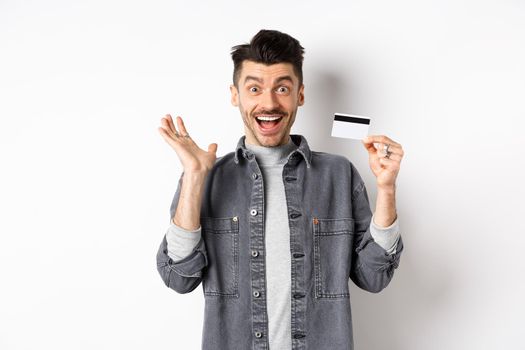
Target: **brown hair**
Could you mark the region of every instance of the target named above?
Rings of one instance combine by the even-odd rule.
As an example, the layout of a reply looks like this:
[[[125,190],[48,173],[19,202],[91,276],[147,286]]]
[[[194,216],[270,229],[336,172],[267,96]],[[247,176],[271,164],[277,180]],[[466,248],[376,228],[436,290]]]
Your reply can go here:
[[[294,71],[299,80],[299,86],[303,83],[302,64],[303,60],[304,48],[300,45],[299,41],[289,35],[276,30],[268,30],[262,29],[252,38],[249,44],[237,45],[232,48],[231,56],[234,63],[233,79],[233,83],[238,89],[238,81],[243,61],[248,60],[258,63],[262,63],[267,65],[279,63],[292,63]]]

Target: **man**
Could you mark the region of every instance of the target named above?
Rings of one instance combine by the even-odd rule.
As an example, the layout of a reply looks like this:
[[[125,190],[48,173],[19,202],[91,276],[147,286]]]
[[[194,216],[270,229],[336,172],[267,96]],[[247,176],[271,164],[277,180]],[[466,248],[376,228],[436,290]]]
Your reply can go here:
[[[387,286],[399,261],[403,245],[399,234],[395,203],[395,183],[403,153],[402,146],[385,136],[370,136],[363,140],[377,184],[377,206],[372,216],[364,182],[351,162],[343,156],[310,150],[305,136],[290,134],[298,107],[304,104],[304,89],[302,67],[304,49],[295,38],[278,31],[260,30],[248,44],[235,46],[232,52],[234,68],[231,103],[239,108],[244,123],[245,135],[240,138],[236,150],[216,159],[217,144],[209,144],[207,151],[200,149],[191,138],[182,119],[176,117],[177,127],[169,114],[162,121],[158,131],[176,152],[184,168],[170,210],[172,220],[157,254],[158,271],[166,285],[179,293],[189,293],[202,282],[205,301],[205,314],[202,341],[202,349],[269,349],[273,350],[302,349],[316,350],[353,348],[352,323],[348,279],[367,291],[378,292]]]

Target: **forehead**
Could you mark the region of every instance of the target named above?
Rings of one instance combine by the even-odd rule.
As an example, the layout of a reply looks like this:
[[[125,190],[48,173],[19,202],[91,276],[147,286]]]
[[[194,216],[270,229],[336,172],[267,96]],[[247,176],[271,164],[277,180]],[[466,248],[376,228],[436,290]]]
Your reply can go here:
[[[260,79],[266,83],[271,83],[272,81],[285,76],[290,76],[293,80],[294,84],[298,83],[298,78],[294,72],[293,65],[290,63],[279,63],[268,65],[262,63],[258,63],[253,61],[247,60],[243,61],[241,73],[239,81],[241,85],[244,84],[244,81],[247,76],[256,77]]]

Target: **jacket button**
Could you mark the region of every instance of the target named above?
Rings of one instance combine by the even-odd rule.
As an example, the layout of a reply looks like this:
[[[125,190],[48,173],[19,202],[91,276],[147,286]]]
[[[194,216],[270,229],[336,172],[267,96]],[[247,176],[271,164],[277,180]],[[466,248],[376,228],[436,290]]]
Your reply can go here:
[[[257,210],[256,209],[252,209],[250,212],[251,215],[253,216],[257,215]]]
[[[261,338],[262,337],[262,333],[257,331],[256,333],[255,331],[255,337],[257,338]]]
[[[257,179],[258,177],[259,176],[255,173],[253,173],[252,176],[253,179]]]
[[[260,295],[261,294],[257,291],[254,291],[253,294],[254,297],[258,298]]]
[[[238,220],[238,217],[236,216],[231,219],[235,222],[239,221]]]
[[[257,257],[258,255],[258,251],[256,250],[252,250],[251,253],[252,257]]]

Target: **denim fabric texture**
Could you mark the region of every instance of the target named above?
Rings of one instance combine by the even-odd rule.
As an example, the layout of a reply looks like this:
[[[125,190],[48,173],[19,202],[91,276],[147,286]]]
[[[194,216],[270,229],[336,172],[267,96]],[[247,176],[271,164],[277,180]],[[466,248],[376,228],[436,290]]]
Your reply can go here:
[[[352,318],[350,302],[349,279],[366,291],[377,293],[388,285],[399,263],[403,245],[402,238],[398,242],[396,253],[390,255],[374,241],[370,233],[371,210],[365,185],[355,166],[346,157],[323,152],[311,151],[304,136],[291,134],[291,139],[298,147],[289,157],[282,174],[286,197],[290,237],[292,292],[291,309],[292,350],[353,350]],[[202,237],[190,255],[176,263],[167,255],[167,243],[164,236],[157,254],[157,268],[165,285],[178,293],[189,293],[201,284],[205,301],[202,350],[269,350],[267,332],[264,220],[265,210],[263,177],[254,155],[245,145],[245,135],[239,140],[235,151],[218,158],[206,179],[201,208]],[[184,174],[182,172],[170,209],[170,218],[175,214]]]

